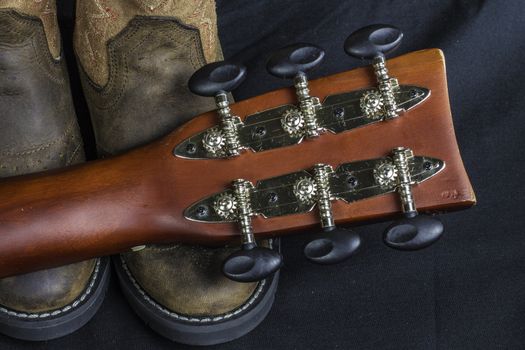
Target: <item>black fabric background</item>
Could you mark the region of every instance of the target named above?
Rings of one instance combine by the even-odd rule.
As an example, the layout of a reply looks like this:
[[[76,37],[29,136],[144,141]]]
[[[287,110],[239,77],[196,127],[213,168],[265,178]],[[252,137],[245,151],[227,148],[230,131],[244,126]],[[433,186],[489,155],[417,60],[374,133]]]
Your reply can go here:
[[[272,77],[265,72],[264,66],[270,50],[300,41],[316,43],[326,49],[325,63],[310,76],[317,77],[354,68],[363,64],[344,55],[341,44],[349,33],[367,24],[384,22],[399,26],[405,32],[405,40],[395,55],[423,48],[438,47],[445,52],[454,122],[465,165],[477,194],[479,204],[470,210],[443,215],[447,233],[441,241],[424,251],[408,253],[390,250],[381,243],[381,233],[386,223],[355,228],[365,237],[365,250],[349,262],[331,267],[311,265],[302,256],[304,235],[282,239],[285,262],[274,306],[267,318],[258,328],[243,338],[214,348],[225,349],[525,349],[525,246],[523,200],[525,100],[525,70],[522,63],[525,52],[525,14],[522,1],[408,1],[258,1],[220,0],[218,6],[220,33],[226,57],[234,57],[246,63],[249,69],[248,79],[234,94],[239,100],[290,84]],[[88,324],[73,335],[47,343],[33,344],[0,337],[0,349],[115,349],[189,349],[164,339],[146,327],[127,305],[114,278],[102,308]],[[73,3],[59,0],[64,34],[77,110],[87,138],[88,155],[94,156],[87,120],[87,111],[80,92],[70,40],[72,28]]]

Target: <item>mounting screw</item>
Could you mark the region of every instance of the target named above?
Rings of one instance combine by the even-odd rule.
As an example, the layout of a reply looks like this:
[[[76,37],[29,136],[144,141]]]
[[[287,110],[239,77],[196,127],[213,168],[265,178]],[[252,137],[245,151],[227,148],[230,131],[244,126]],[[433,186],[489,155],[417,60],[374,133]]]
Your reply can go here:
[[[431,162],[427,161],[426,160],[423,164],[423,168],[428,171],[432,169],[433,168],[433,164]]]
[[[349,186],[349,187],[354,188],[358,185],[359,182],[356,176],[350,174],[350,175],[347,176],[346,181]]]
[[[197,148],[195,144],[193,143],[188,143],[186,146],[186,151],[188,154],[192,154],[196,152]]]
[[[261,138],[265,136],[267,131],[266,132],[266,128],[263,126],[260,126],[256,127],[253,133],[253,138]]]
[[[196,215],[198,218],[202,218],[208,216],[209,212],[209,210],[208,206],[204,205],[201,205],[197,207],[196,211]]]
[[[272,192],[270,194],[269,192],[268,199],[268,203],[273,203],[277,202],[279,198],[277,194],[278,193]]]
[[[409,93],[409,95],[411,98],[415,98],[419,96],[417,95],[419,95],[417,90],[415,89],[411,89]]]
[[[339,118],[337,119],[342,119],[344,117],[345,113],[345,111],[343,107],[338,107],[334,109],[333,112],[334,117]]]

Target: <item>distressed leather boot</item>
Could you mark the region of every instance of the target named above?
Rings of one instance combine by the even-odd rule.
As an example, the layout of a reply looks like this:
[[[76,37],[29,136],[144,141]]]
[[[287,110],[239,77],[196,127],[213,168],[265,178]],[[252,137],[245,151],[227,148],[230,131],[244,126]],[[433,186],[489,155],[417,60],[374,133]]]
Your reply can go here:
[[[83,148],[72,103],[65,64],[62,58],[54,1],[2,0],[0,4],[0,177],[6,177],[66,166],[83,160]],[[84,325],[94,314],[102,302],[108,281],[110,265],[107,258],[86,261],[62,267],[6,278],[0,280],[0,333],[25,340],[46,340],[69,334]]]
[[[191,74],[206,63],[222,59],[217,30],[214,0],[190,1],[176,0],[172,1],[122,0],[114,1],[78,0],[74,44],[82,77],[84,90],[92,118],[98,150],[101,156],[116,154],[137,146],[145,144],[168,133],[195,115],[215,108],[213,99],[200,97],[190,93],[186,85]],[[257,326],[269,311],[273,302],[278,276],[274,276],[258,283],[240,283],[231,281],[222,275],[221,268],[224,259],[240,247],[208,248],[198,246],[170,245],[166,246],[149,246],[139,251],[123,254],[114,260],[122,289],[134,310],[155,330],[170,339],[187,344],[206,345],[224,342],[240,337]],[[277,243],[265,242],[277,249]]]

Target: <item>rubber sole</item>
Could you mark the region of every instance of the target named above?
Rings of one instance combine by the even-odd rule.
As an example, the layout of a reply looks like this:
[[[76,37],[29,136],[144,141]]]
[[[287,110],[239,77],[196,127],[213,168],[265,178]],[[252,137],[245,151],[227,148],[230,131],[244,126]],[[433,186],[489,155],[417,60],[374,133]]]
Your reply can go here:
[[[59,313],[51,311],[49,317],[41,317],[19,313],[17,317],[13,311],[0,313],[0,333],[18,339],[30,341],[43,341],[55,339],[72,333],[82,327],[93,317],[100,307],[103,301],[109,283],[111,266],[109,262],[109,258],[105,257],[99,259],[98,272],[91,287],[91,292],[82,300],[75,301],[67,310],[62,309]]]
[[[278,283],[279,272],[266,279],[263,286],[254,299],[246,303],[246,307],[241,307],[239,312],[235,312],[230,316],[214,323],[213,317],[197,322],[190,322],[188,317],[181,316],[173,317],[170,312],[150,298],[133,282],[125,269],[125,265],[119,257],[115,257],[113,261],[122,290],[132,308],[144,322],[156,332],[173,341],[184,344],[202,346],[219,344],[234,340],[246,334],[258,326],[268,314],[273,304]],[[185,317],[188,321],[183,320]]]

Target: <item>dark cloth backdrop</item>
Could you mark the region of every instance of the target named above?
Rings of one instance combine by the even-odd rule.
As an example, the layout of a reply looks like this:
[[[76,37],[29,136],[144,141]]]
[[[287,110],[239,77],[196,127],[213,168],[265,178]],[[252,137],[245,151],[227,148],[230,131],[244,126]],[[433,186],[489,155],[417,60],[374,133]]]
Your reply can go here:
[[[341,47],[347,35],[362,26],[373,23],[390,23],[401,27],[406,36],[396,55],[419,49],[437,47],[444,51],[447,64],[450,97],[455,126],[465,165],[477,194],[479,204],[470,210],[443,215],[447,233],[438,243],[422,251],[409,253],[394,251],[382,245],[381,233],[386,223],[354,228],[365,237],[364,249],[358,256],[343,264],[328,267],[309,264],[302,255],[305,236],[288,237],[282,240],[285,262],[274,306],[267,318],[257,329],[241,339],[214,348],[224,349],[525,349],[525,223],[522,201],[524,196],[525,68],[525,14],[522,1],[471,0],[443,1],[324,1],[312,0],[290,1],[258,1],[220,0],[218,4],[219,28],[225,56],[245,62],[249,70],[247,80],[234,94],[239,100],[290,84],[267,75],[264,68],[269,51],[299,41],[316,43],[326,50],[325,63],[310,75],[318,77],[354,68],[363,64],[345,55]],[[188,347],[170,342],[147,328],[128,306],[114,278],[102,308],[88,324],[76,333],[58,340],[37,344],[16,341],[0,336],[0,349],[184,349]],[[71,49],[73,2],[60,0],[62,27],[77,110],[87,141],[88,156],[94,157],[92,138]]]

